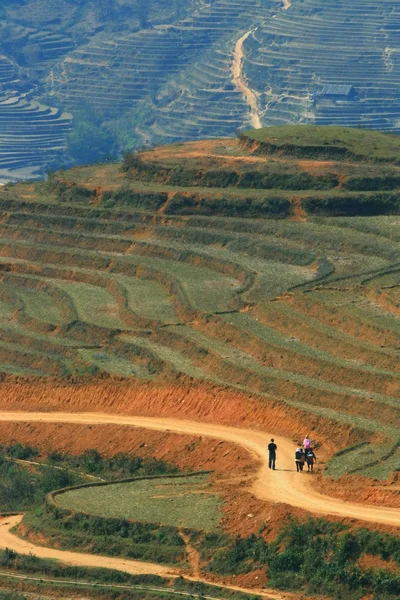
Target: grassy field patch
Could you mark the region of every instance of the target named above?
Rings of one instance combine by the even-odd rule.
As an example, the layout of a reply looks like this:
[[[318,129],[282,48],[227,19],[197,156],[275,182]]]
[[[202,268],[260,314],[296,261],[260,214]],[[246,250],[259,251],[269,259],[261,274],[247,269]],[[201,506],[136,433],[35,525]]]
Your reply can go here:
[[[240,286],[240,282],[233,277],[225,276],[210,268],[195,265],[181,261],[168,260],[151,256],[141,255],[132,255],[128,259],[135,264],[143,264],[159,271],[180,282],[189,300],[191,306],[196,309],[206,312],[213,312],[217,310],[223,310],[228,308],[228,303],[233,294]]]
[[[177,318],[172,299],[168,296],[166,288],[158,283],[144,279],[120,276],[116,279],[123,285],[127,292],[129,308],[134,312],[145,318],[163,323],[175,322]]]
[[[126,518],[131,520],[198,529],[211,531],[216,529],[222,516],[221,507],[221,502],[215,494],[211,492],[208,486],[208,478],[205,474],[193,477],[171,478],[161,478],[114,484],[100,487],[87,487],[57,495],[57,503],[64,508],[104,517]]]
[[[81,320],[96,325],[109,328],[124,329],[127,327],[120,318],[118,306],[114,297],[104,288],[88,284],[74,282],[58,281],[54,283],[70,296]]]
[[[93,365],[96,368],[109,374],[124,377],[137,377],[143,379],[149,379],[150,375],[148,370],[140,364],[135,364],[134,360],[131,361],[120,357],[116,355],[101,349],[81,349],[78,353],[83,362]]]
[[[60,325],[66,323],[67,321],[63,316],[61,311],[50,294],[36,290],[32,290],[25,288],[16,287],[15,290],[16,295],[21,299],[28,315],[35,319],[54,325]]]
[[[284,126],[263,128],[244,132],[244,139],[254,140],[289,153],[309,149],[310,156],[318,157],[322,147],[328,153],[332,149],[332,156],[347,158],[354,157],[369,160],[396,162],[400,153],[400,141],[398,136],[385,134],[379,132],[338,126],[288,125]]]

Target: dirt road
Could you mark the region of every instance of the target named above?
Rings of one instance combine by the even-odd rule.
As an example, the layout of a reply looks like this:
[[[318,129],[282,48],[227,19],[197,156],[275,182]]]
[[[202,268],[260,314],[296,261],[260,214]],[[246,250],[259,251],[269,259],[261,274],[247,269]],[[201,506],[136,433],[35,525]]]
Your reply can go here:
[[[243,45],[245,41],[254,30],[250,30],[239,38],[235,45],[233,59],[231,67],[231,71],[233,79],[233,82],[237,89],[241,91],[245,97],[250,109],[250,118],[251,126],[257,129],[262,127],[259,108],[258,107],[257,97],[255,93],[245,82],[242,71],[244,51],[243,50]]]
[[[140,574],[155,574],[166,577],[177,576],[178,572],[171,568],[156,564],[138,561],[73,552],[52,549],[36,545],[13,534],[10,530],[22,520],[23,514],[10,517],[5,517],[0,520],[0,549],[8,548],[22,554],[26,554],[31,553],[40,558],[53,558],[71,564],[84,567],[100,567],[112,569],[123,570],[133,575]]]
[[[262,464],[250,491],[258,498],[269,502],[284,503],[301,508],[318,515],[333,515],[400,527],[400,509],[361,505],[322,495],[312,487],[312,475],[305,473],[297,473],[294,469],[294,457],[295,445],[288,439],[274,436],[278,447],[277,471],[268,470],[268,457],[267,444],[271,435],[259,431],[194,421],[136,416],[126,416],[98,413],[69,413],[13,412],[0,411],[0,421],[19,422],[39,422],[93,424],[113,424],[131,427],[139,427],[162,431],[169,431],[185,434],[206,436],[228,441],[244,447],[254,456],[260,459]]]
[[[187,579],[193,581],[200,581],[204,583],[213,583],[198,576],[191,577],[181,571],[155,563],[143,562],[134,560],[59,550],[33,544],[29,541],[20,538],[10,531],[14,527],[19,524],[24,515],[17,515],[0,518],[0,549],[9,548],[21,554],[32,554],[40,558],[54,559],[66,564],[83,567],[116,569],[133,575],[142,574],[149,574],[158,575],[167,578],[173,578],[182,575]],[[267,591],[259,589],[248,589],[235,586],[222,585],[223,588],[252,594],[256,593],[268,600],[291,600],[294,595],[271,591]]]

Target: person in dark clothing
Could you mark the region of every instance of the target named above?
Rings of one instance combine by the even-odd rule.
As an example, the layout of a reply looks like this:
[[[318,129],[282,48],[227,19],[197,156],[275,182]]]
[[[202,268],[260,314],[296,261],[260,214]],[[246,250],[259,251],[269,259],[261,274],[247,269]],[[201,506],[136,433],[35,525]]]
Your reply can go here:
[[[271,439],[271,441],[268,446],[269,456],[269,468],[275,470],[276,454],[277,449],[277,445],[275,444],[274,439]]]
[[[303,470],[305,459],[304,453],[302,448],[298,447],[296,450],[295,455],[295,460],[297,472],[299,472],[303,471]]]
[[[312,448],[310,448],[307,452],[306,450],[305,456],[308,468],[308,472],[313,472],[314,461],[315,462],[317,461],[316,456]]]

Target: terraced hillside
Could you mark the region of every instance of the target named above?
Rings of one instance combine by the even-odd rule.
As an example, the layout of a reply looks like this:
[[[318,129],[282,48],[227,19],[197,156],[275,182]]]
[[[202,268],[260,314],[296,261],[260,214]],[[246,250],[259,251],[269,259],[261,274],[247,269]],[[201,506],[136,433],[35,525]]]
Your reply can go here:
[[[36,173],[44,170],[56,156],[66,152],[66,133],[71,129],[71,115],[62,113],[59,109],[50,108],[31,100],[27,94],[17,90],[19,83],[19,76],[16,66],[4,56],[0,56],[0,183],[9,179],[33,177]]]
[[[47,168],[57,156],[67,151],[66,134],[71,130],[71,115],[64,113],[55,108],[50,108],[30,100],[26,96],[12,93],[0,97],[0,121],[1,125],[0,142],[0,182],[9,180],[35,178]]]
[[[269,132],[250,132],[240,140],[223,140],[175,145],[127,157],[123,165],[88,167],[58,173],[46,183],[9,185],[0,193],[1,226],[0,345],[1,372],[8,374],[79,378],[91,375],[125,377],[156,383],[182,375],[273,399],[284,406],[299,409],[321,420],[354,427],[360,440],[374,439],[384,443],[359,447],[329,467],[334,476],[350,469],[385,478],[400,465],[398,438],[400,380],[399,369],[400,239],[398,234],[400,173],[395,158],[399,138],[357,131],[328,130],[335,143],[325,141],[324,154],[318,158],[321,149],[295,143],[292,129]],[[370,149],[368,157],[356,153],[367,146],[365,135]],[[342,156],[340,161],[326,160],[329,153]],[[343,160],[344,150],[352,159]]]
[[[96,35],[88,44],[75,50],[54,70],[52,89],[71,111],[78,110],[82,100],[116,118],[116,112],[134,107],[133,124],[139,122],[139,142],[187,140],[222,135],[232,135],[236,129],[249,121],[249,110],[241,91],[233,84],[231,70],[233,46],[243,30],[252,28],[261,19],[266,19],[277,5],[275,0],[262,7],[258,0],[236,1],[217,0],[209,4],[195,3],[188,6],[186,15],[172,24],[168,21],[139,31],[117,35],[109,33]]]
[[[217,1],[212,3],[155,0],[145,3],[134,0],[76,2],[69,0],[24,0],[16,4],[8,0],[0,8],[0,46],[10,66],[3,69],[7,91],[1,103],[18,102],[28,113],[17,113],[18,120],[11,120],[1,150],[11,158],[3,166],[3,177],[21,178],[43,173],[46,165],[52,165],[63,156],[66,164],[84,159],[72,151],[68,143],[69,119],[62,112],[71,113],[77,118],[75,130],[79,132],[82,107],[86,109],[85,119],[96,114],[96,125],[103,123],[119,149],[146,144],[154,140],[172,140],[233,134],[237,128],[249,122],[249,111],[245,100],[232,81],[231,67],[233,47],[244,29],[253,27],[260,18],[266,18],[280,2],[272,0],[262,7],[258,0]],[[32,159],[27,148],[21,145],[21,134],[29,140],[42,132],[37,120],[27,119],[32,111],[46,117],[46,137],[40,147],[41,161]],[[87,135],[82,134],[82,143],[89,143]],[[182,112],[187,113],[187,119],[183,123]]]
[[[0,52],[5,55],[0,61],[0,115],[5,114],[7,129],[0,139],[0,152],[8,158],[0,164],[0,177],[19,178],[40,176],[48,166],[77,164],[91,160],[80,146],[99,145],[87,133],[100,130],[109,137],[101,156],[105,160],[128,149],[166,143],[231,136],[237,131],[252,126],[306,122],[361,127],[397,132],[399,128],[398,71],[397,49],[400,13],[394,0],[383,0],[377,5],[370,0],[328,3],[321,0],[267,0],[215,0],[209,3],[156,0],[144,3],[140,0],[93,0],[83,3],[76,0],[5,0],[0,9]],[[12,120],[4,110],[10,103],[13,107]],[[79,143],[68,136],[72,126]]]
[[[290,122],[308,121],[320,124],[333,124],[392,131],[399,131],[400,104],[397,91],[400,68],[397,51],[399,38],[400,14],[398,4],[393,0],[383,0],[378,3],[368,0],[324,2],[317,0],[293,0],[289,10],[277,13],[276,18],[265,20],[245,42],[245,72],[251,86],[259,92],[264,125],[278,125]],[[327,84],[354,86],[355,99],[348,99],[338,94],[336,98],[319,94]]]

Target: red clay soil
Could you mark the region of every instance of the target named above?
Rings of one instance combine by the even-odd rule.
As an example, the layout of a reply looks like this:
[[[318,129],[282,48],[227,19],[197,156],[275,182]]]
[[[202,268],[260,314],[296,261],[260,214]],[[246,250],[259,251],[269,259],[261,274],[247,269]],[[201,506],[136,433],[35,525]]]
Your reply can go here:
[[[219,488],[217,483],[215,487],[224,501],[224,514],[222,525],[224,531],[234,536],[238,535],[247,536],[253,533],[262,533],[263,537],[268,541],[274,540],[282,526],[282,522],[289,514],[295,517],[303,517],[309,513],[282,503],[273,504],[267,503],[256,498],[247,491],[236,489],[232,485]]]
[[[275,163],[279,162],[295,164],[306,171],[312,174],[317,174],[333,167],[335,163],[331,161],[317,160],[299,160],[295,157],[282,155],[275,155],[272,157],[265,155],[260,156],[252,154],[251,149],[240,144],[239,140],[234,138],[223,138],[222,139],[195,141],[197,142],[188,142],[178,147],[172,146],[168,146],[158,147],[144,152],[140,154],[140,158],[145,161],[160,161],[167,160],[168,162],[172,159],[203,158],[206,160],[212,158],[229,163],[236,162],[265,163],[270,161]],[[233,154],[224,153],[227,148]],[[257,146],[252,150],[256,150]]]
[[[320,170],[322,168],[329,168],[333,167],[334,163],[332,161],[304,160],[300,160],[296,162],[298,163],[297,164],[306,171],[312,173],[310,174],[314,174],[316,170]]]
[[[387,482],[379,480],[372,480],[361,476],[349,475],[342,476],[339,481],[334,481],[323,477],[322,472],[315,475],[315,481],[316,485],[321,492],[327,495],[336,497],[345,500],[350,498],[356,502],[364,504],[369,504],[379,506],[383,505],[400,508],[400,482],[399,473],[394,473]]]
[[[43,546],[51,546],[50,539],[43,534],[40,530],[36,529],[29,529],[29,527],[22,522],[18,526],[17,531],[19,536],[35,544]],[[54,548],[60,548],[58,543],[53,545]]]
[[[308,433],[321,446],[320,455],[327,457],[339,448],[330,440],[341,439],[341,448],[360,440],[359,434],[350,426],[320,418],[262,397],[253,396],[205,383],[195,383],[189,378],[177,378],[175,383],[165,382],[147,383],[124,381],[102,380],[93,383],[77,384],[49,380],[27,381],[6,380],[0,383],[0,410],[61,411],[74,412],[91,411],[142,416],[154,416],[195,420],[259,429],[292,438],[296,444]]]
[[[301,201],[301,197],[297,196],[295,196],[291,198],[291,202],[292,206],[291,208],[292,212],[292,216],[289,219],[289,221],[301,222],[306,222],[307,220],[307,215],[306,211],[302,208]]]
[[[102,454],[110,457],[120,452],[127,452],[138,456],[163,460],[176,465],[182,469],[214,470],[219,474],[249,474],[256,471],[258,464],[245,449],[225,441],[215,440],[204,437],[192,437],[185,435],[137,428],[131,429],[114,425],[101,425],[91,426],[70,424],[36,423],[14,423],[0,422],[0,443],[7,445],[19,442],[37,448],[45,455],[53,450],[70,454],[80,454],[90,449],[96,449]]]
[[[230,582],[232,585],[236,585],[240,587],[252,588],[253,587],[262,587],[267,585],[267,578],[265,569],[259,569],[245,574],[234,576],[230,578]]]
[[[365,554],[361,556],[358,562],[359,566],[363,569],[381,569],[387,572],[398,574],[399,572],[399,567],[395,561],[386,561],[377,556],[374,556]]]

